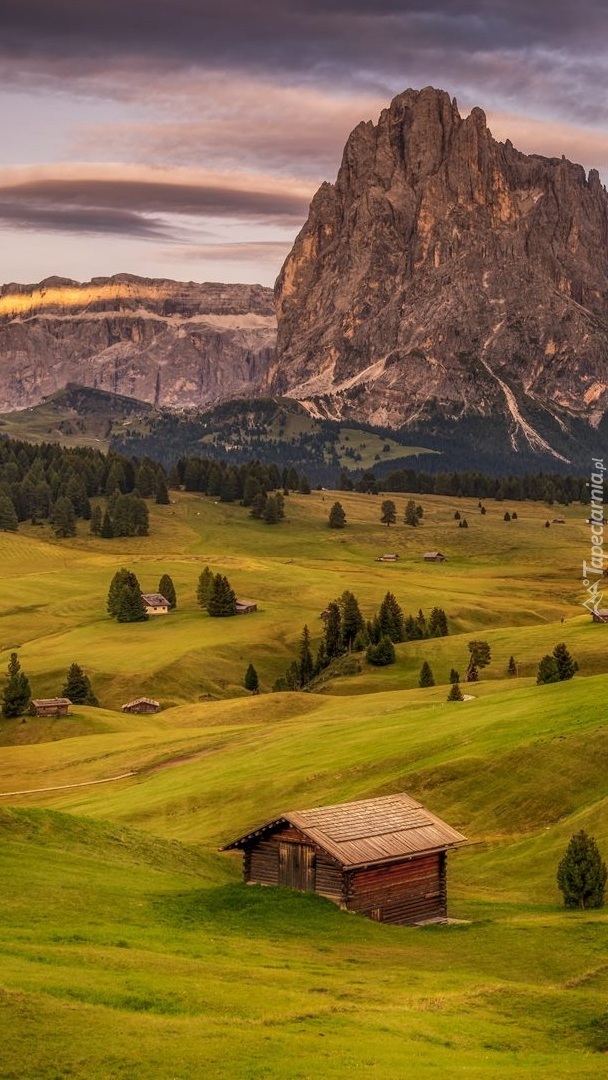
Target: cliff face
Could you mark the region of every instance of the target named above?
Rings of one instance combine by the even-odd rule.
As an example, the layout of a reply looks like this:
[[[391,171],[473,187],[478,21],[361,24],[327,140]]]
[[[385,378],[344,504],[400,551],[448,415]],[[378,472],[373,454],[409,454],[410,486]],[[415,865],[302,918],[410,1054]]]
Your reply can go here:
[[[97,278],[85,284],[54,277],[35,285],[6,285],[0,289],[0,412],[27,407],[71,382],[170,407],[203,407],[228,398],[254,395],[265,383],[276,340],[276,323],[272,290],[258,286],[184,283],[120,275],[110,278]]]
[[[556,410],[559,424],[566,409],[596,424],[608,407],[608,196],[596,173],[564,160],[525,155],[493,139],[480,108],[463,120],[447,93],[429,88],[398,95],[376,123],[360,123],[348,140],[336,184],[323,184],[312,202],[309,217],[283,267],[275,289],[279,324],[277,358],[270,371],[271,388],[306,402],[312,411],[402,427],[431,417],[501,416],[515,448],[547,449],[529,417]]]

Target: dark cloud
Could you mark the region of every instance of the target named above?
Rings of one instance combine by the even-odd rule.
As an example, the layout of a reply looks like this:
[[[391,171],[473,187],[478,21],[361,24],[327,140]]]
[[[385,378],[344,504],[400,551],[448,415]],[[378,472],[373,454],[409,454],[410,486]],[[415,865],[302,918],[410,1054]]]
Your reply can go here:
[[[219,183],[203,186],[138,179],[121,179],[47,178],[43,177],[16,183],[0,183],[0,219],[6,224],[28,229],[36,228],[79,232],[108,233],[157,238],[170,235],[171,230],[155,215],[203,218],[230,218],[299,227],[307,214],[308,200],[300,195],[287,192],[225,187]]]
[[[575,4],[561,0],[344,0],[174,0],[170,5],[141,0],[37,0],[4,0],[1,48],[8,54],[22,58],[50,56],[98,58],[147,55],[174,61],[254,68],[260,65],[279,71],[307,70],[317,65],[342,64],[380,70],[393,69],[413,49],[441,46],[447,52],[460,48],[489,51],[536,46],[573,48],[596,48],[608,26],[605,0],[580,0]]]

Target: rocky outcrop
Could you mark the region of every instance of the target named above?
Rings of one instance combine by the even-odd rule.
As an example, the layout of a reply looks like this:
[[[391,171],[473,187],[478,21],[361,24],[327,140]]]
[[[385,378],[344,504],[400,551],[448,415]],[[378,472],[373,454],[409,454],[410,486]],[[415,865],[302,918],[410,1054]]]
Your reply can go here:
[[[399,94],[376,123],[361,123],[349,137],[336,184],[323,183],[313,200],[308,218],[277,280],[278,346],[270,377],[272,391],[294,396],[322,415],[356,418],[397,427],[419,424],[428,417],[502,417],[514,448],[548,449],[536,423],[540,413],[553,414],[553,427],[571,413],[597,424],[608,407],[608,196],[597,174],[565,160],[524,154],[493,139],[480,108],[463,119],[447,93],[430,88]]]
[[[6,285],[0,289],[0,412],[29,407],[70,382],[169,407],[204,407],[229,398],[254,395],[266,382],[268,368],[275,351],[276,327],[272,291],[262,286],[184,283],[119,275],[109,278],[95,278],[85,284],[60,278],[50,278],[36,285]]]

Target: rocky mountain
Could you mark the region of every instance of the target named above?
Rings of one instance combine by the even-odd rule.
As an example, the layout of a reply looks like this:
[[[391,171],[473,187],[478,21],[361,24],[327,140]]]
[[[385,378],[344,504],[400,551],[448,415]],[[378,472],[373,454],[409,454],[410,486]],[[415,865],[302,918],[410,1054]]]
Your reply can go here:
[[[313,199],[308,218],[277,280],[278,347],[270,373],[270,389],[302,400],[314,415],[357,418],[381,425],[455,431],[462,422],[477,424],[478,430],[500,430],[511,449],[560,456],[563,435],[578,425],[597,425],[608,408],[608,195],[597,174],[563,159],[524,154],[494,139],[479,108],[464,119],[447,93],[431,88],[399,94],[376,123],[360,123],[348,140],[335,184],[324,183]]]
[[[35,285],[6,285],[0,289],[0,412],[28,407],[72,382],[167,407],[205,407],[220,400],[254,394],[266,381],[268,368],[274,353],[276,326],[272,290],[261,286],[186,283],[139,278],[124,274],[83,283],[53,277]]]

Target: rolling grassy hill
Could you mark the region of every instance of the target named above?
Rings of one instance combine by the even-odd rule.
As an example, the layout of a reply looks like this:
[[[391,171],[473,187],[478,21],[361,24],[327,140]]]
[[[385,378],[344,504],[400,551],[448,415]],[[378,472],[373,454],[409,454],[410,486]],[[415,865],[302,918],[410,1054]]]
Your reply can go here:
[[[381,527],[378,497],[318,492],[287,498],[287,522],[274,528],[252,521],[243,508],[178,494],[170,507],[153,507],[150,538],[104,541],[85,535],[59,542],[42,526],[0,537],[4,573],[0,666],[15,647],[37,695],[57,693],[72,659],[86,666],[103,708],[74,708],[71,718],[3,722],[0,726],[1,1001],[3,1022],[2,1076],[35,1080],[114,1078],[378,1078],[461,1076],[489,1079],[598,1076],[608,1047],[608,919],[603,912],[565,912],[555,885],[555,868],[572,832],[587,827],[608,854],[608,740],[604,716],[608,682],[608,626],[594,625],[580,606],[580,563],[588,551],[583,509],[569,506],[566,525],[544,529],[547,507],[519,503],[516,522],[502,521],[507,504],[489,504],[485,518],[468,500],[426,498],[421,528]],[[399,791],[410,791],[470,838],[471,845],[449,859],[450,926],[409,929],[381,925],[344,913],[316,896],[241,886],[239,859],[216,851],[219,845],[280,811]],[[406,611],[444,606],[450,623],[450,637],[397,646],[397,664],[328,680],[321,693],[246,694],[241,685],[247,663],[253,660],[266,691],[294,655],[303,623],[320,638],[320,610],[345,588],[352,588],[369,616],[390,588]],[[108,581],[121,564],[134,568],[144,589],[155,589],[162,572],[171,572],[179,594],[176,613],[142,624],[117,626],[104,614]],[[193,595],[204,564],[227,573],[238,594],[258,600],[257,615],[214,621],[199,612]],[[448,668],[464,668],[471,637],[488,639],[494,656],[468,702],[447,704]],[[570,683],[535,687],[537,660],[563,639],[579,661],[580,672]],[[164,704],[156,717],[125,716],[119,704],[138,693],[152,693]],[[342,533],[327,529],[327,513],[338,496],[350,522]],[[438,685],[422,691],[416,683],[423,658],[433,666]],[[424,565],[421,553],[435,547],[447,552],[447,564]],[[399,551],[397,565],[375,563],[382,551]],[[518,678],[505,677],[511,653],[520,665]],[[469,530],[456,528],[455,508],[469,517]]]

